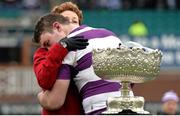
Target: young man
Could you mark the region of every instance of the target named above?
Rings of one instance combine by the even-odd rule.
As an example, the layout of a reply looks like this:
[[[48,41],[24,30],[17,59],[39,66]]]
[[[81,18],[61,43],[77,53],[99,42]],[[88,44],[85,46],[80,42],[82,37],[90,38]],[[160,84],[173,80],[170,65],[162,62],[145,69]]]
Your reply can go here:
[[[57,42],[53,45],[51,44],[53,41],[47,41],[42,44],[41,43],[41,47],[37,49],[34,55],[34,70],[39,84],[42,89],[47,90],[51,90],[56,80],[58,70],[62,63],[62,61],[69,51],[75,50],[78,49],[83,49],[88,45],[87,40],[81,38],[84,38],[82,37],[78,37],[72,38],[74,37],[70,38],[65,38],[59,41],[60,40],[56,41],[53,42]],[[82,110],[79,98],[79,96],[76,91],[72,91],[70,90],[67,95],[67,100],[72,102],[71,103],[67,102],[59,109],[55,111],[51,111],[44,109],[43,110],[42,114],[66,114],[82,114]],[[34,37],[36,38],[40,38],[38,36],[43,30],[37,32],[36,28]],[[34,39],[34,42],[39,44],[41,42]],[[69,86],[74,88],[74,87],[73,83]],[[66,47],[61,46],[63,45],[66,45]],[[73,106],[76,104],[78,106]],[[56,38],[59,39],[61,38]]]
[[[106,101],[109,96],[115,97],[120,95],[119,91],[120,87],[119,83],[105,80],[103,80],[95,74],[92,65],[92,48],[117,48],[121,43],[120,39],[115,36],[112,32],[105,29],[98,29],[86,26],[78,26],[73,23],[65,24],[59,20],[54,20],[54,16],[58,19],[63,17],[57,14],[48,14],[40,19],[38,23],[45,25],[41,26],[48,29],[39,35],[40,38],[35,38],[41,41],[41,44],[48,40],[52,40],[58,38],[62,38],[68,34],[68,37],[79,36],[83,36],[89,40],[89,45],[86,49],[82,50],[75,51],[69,52],[63,62],[64,65],[61,67],[56,81],[51,91],[41,92],[38,96],[40,102],[43,107],[51,109],[56,109],[62,106],[65,100],[69,84],[71,79],[75,74],[75,78],[73,78],[76,84],[83,99],[82,103],[86,114],[99,114],[106,109]],[[48,22],[49,19],[52,22]],[[56,34],[59,37],[55,37]],[[52,106],[56,104],[56,107]],[[41,28],[38,29],[41,30]]]
[[[56,110],[51,111],[44,108],[42,114],[50,114],[61,115],[66,114],[70,115],[75,114],[83,114],[83,111],[81,105],[81,100],[79,97],[79,95],[75,85],[73,81],[71,81],[66,98],[66,100],[63,106],[63,107],[60,108]],[[57,13],[63,15],[63,16],[68,18],[70,22],[77,25],[78,26],[82,23],[83,17],[82,11],[79,9],[77,5],[71,2],[65,2],[57,6],[55,6],[51,12],[53,13]],[[37,78],[45,79],[43,80],[49,84],[45,85],[49,87],[47,88],[52,88],[52,87],[54,83],[48,83],[49,81],[50,80],[45,78],[49,78],[48,77],[53,80],[58,77],[57,76],[55,72],[57,72],[58,63],[56,66],[56,63],[51,64],[51,67],[49,71],[48,68],[45,68],[41,66],[40,67],[38,66],[44,63],[43,60],[49,60],[47,59],[40,58],[36,61],[38,61],[42,62],[38,65],[34,65],[35,67],[39,67],[38,70],[41,69],[44,71],[36,74]],[[41,50],[38,50],[35,54],[35,56],[38,56],[45,57],[50,54],[47,52],[59,53],[52,49],[48,50],[43,50],[40,48]],[[61,57],[51,57],[52,60],[52,58],[56,59]],[[58,54],[62,55],[61,53]],[[57,54],[56,54],[57,56],[59,55]],[[43,77],[42,75],[43,73]],[[51,73],[48,73],[49,72]]]

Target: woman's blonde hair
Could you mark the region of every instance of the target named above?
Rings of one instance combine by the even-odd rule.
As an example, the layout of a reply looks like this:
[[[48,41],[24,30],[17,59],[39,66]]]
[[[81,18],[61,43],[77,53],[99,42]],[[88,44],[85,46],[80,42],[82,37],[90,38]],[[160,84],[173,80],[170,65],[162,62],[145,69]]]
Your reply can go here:
[[[79,19],[79,24],[81,24],[83,19],[83,15],[81,10],[79,9],[77,5],[71,2],[65,2],[59,5],[54,7],[51,12],[54,13],[62,14],[61,13],[68,10],[76,13]]]

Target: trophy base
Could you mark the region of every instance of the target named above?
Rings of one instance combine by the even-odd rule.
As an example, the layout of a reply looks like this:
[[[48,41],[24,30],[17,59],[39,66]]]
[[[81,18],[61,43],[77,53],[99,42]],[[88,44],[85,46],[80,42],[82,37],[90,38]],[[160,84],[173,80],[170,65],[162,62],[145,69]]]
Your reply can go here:
[[[149,114],[145,113],[140,113],[134,112],[130,110],[124,110],[121,112],[116,113],[118,112],[114,113],[110,112],[112,113],[103,113],[100,115],[151,115],[148,113]]]
[[[113,97],[108,98],[107,103],[107,111],[102,112],[102,114],[130,114],[128,113],[135,114],[151,114],[147,111],[146,111],[143,109],[144,105],[144,98],[140,96],[131,96],[129,97],[119,97],[111,98]]]

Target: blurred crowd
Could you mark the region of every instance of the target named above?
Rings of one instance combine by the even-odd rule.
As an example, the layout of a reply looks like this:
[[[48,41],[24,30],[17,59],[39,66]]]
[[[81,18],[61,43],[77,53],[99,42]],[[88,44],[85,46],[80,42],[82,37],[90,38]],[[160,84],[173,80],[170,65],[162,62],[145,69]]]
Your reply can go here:
[[[101,8],[110,9],[126,9],[124,10],[133,9],[176,9],[180,8],[180,1],[178,0],[74,0],[78,5],[84,9],[100,9],[98,8],[103,9]]]
[[[0,8],[15,8],[30,9],[41,9],[48,8],[49,6],[50,0],[1,0],[0,3]]]
[[[64,2],[67,1],[72,1],[79,5],[81,9],[122,9],[126,10],[133,9],[179,9],[180,7],[180,1],[178,0],[1,0],[0,3],[0,7],[15,7],[29,9],[35,9],[50,8],[51,6],[51,4]]]

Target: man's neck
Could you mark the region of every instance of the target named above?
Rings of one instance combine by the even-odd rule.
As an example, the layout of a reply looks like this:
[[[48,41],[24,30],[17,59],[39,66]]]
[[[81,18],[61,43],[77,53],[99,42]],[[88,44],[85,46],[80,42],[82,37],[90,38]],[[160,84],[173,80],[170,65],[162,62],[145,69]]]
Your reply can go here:
[[[68,35],[75,29],[81,26],[77,25],[78,24],[70,24],[67,28],[67,35]]]

